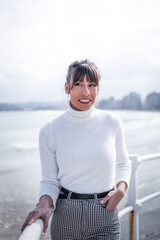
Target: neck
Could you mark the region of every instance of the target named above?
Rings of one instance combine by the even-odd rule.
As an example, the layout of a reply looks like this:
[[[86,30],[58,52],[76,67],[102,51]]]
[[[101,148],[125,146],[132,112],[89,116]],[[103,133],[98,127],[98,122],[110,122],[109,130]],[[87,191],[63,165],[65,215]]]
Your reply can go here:
[[[76,110],[71,107],[70,101],[69,100],[68,105],[67,114],[70,119],[70,120],[77,121],[86,120],[88,119],[93,115],[95,107],[94,104],[87,110],[86,111],[82,111]]]

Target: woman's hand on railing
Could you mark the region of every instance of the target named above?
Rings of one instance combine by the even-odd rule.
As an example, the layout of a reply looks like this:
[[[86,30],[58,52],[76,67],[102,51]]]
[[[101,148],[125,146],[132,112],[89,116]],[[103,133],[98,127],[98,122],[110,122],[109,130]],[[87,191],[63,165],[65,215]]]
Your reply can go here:
[[[40,218],[42,219],[44,224],[43,231],[45,233],[48,227],[48,223],[50,215],[50,206],[52,205],[52,201],[50,197],[46,195],[44,196],[42,196],[39,202],[36,206],[36,208],[32,211],[30,212],[23,225],[22,226],[21,231],[23,231],[27,225],[31,225],[33,223],[38,219]]]

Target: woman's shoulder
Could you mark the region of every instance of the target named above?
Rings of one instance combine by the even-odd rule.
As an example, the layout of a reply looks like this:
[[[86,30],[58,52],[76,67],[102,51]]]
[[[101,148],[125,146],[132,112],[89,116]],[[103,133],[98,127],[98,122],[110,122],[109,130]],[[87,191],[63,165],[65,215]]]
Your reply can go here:
[[[50,132],[50,129],[55,126],[55,128],[57,124],[61,124],[62,121],[64,121],[63,115],[65,114],[63,113],[58,113],[60,114],[56,115],[56,117],[51,118],[45,123],[40,127],[40,132],[45,132],[43,133],[48,132]]]
[[[109,121],[116,122],[114,123],[121,121],[121,120],[120,116],[116,113],[115,113],[112,111],[106,110],[96,109],[97,113],[99,116],[104,118],[108,120]]]
[[[102,122],[106,124],[104,125],[108,127],[106,128],[109,128],[114,129],[112,130],[116,132],[122,124],[122,121],[120,116],[116,113],[112,111],[106,110],[97,109],[97,113],[99,117],[99,119],[102,119]]]

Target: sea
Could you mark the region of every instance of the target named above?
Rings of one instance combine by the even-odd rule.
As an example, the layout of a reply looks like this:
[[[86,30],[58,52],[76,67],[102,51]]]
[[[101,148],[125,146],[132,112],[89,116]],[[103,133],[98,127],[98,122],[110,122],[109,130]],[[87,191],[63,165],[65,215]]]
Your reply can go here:
[[[62,109],[59,111],[8,111],[0,112],[0,197],[0,240],[16,240],[20,235],[20,230],[23,223],[29,212],[34,209],[38,200],[38,196],[41,178],[40,158],[39,157],[38,142],[39,128],[49,120],[54,118],[63,113]],[[140,156],[157,153],[160,153],[160,112],[154,111],[129,111],[113,110],[113,112],[119,115],[122,120],[124,128],[126,144],[129,155],[133,155],[135,154]],[[138,189],[138,197],[140,198],[159,190],[160,190],[160,159],[140,164],[138,171],[138,179],[137,183]],[[159,239],[157,238],[152,238],[156,232],[160,231],[160,198],[157,198],[144,205],[140,213],[140,239]],[[121,220],[121,240],[128,240],[129,238],[128,234],[129,224],[129,216],[128,216]],[[42,234],[41,239],[50,239],[50,233],[48,228],[47,234]],[[127,199],[127,195],[119,205],[119,211],[123,208]]]

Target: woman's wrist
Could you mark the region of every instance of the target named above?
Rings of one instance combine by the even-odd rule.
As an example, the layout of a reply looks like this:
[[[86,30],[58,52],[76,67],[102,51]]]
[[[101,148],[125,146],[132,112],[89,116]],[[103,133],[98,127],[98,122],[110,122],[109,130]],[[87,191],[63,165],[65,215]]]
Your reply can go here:
[[[53,203],[52,198],[48,195],[44,195],[39,199],[39,203],[36,205],[41,205],[41,204],[45,205],[49,207],[53,207]]]
[[[123,181],[122,181],[118,183],[116,187],[117,187],[117,191],[119,191],[122,195],[124,197],[126,189],[127,189],[127,183]]]

